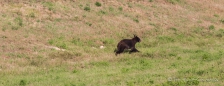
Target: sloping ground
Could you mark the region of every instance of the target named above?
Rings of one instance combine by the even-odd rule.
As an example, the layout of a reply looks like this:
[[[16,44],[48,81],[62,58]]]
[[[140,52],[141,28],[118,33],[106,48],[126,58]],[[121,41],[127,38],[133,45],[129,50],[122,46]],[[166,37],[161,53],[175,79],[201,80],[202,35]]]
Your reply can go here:
[[[223,75],[220,66],[223,66],[223,55],[224,17],[224,0],[90,0],[67,0],[69,1],[53,0],[42,1],[34,0],[24,0],[22,1],[0,1],[0,13],[0,66],[1,64],[0,71],[3,74],[8,74],[19,75],[18,79],[20,79],[21,74],[26,73],[30,74],[35,73],[42,71],[47,72],[59,69],[59,71],[65,72],[64,75],[70,76],[66,72],[71,72],[82,71],[81,75],[88,73],[85,77],[92,76],[94,77],[89,79],[90,83],[84,85],[92,85],[99,81],[92,80],[97,77],[97,71],[106,71],[103,77],[105,81],[100,83],[99,85],[105,85],[105,83],[109,81],[106,74],[112,74],[112,76],[116,76],[117,71],[111,72],[117,68],[121,68],[121,71],[127,73],[123,75],[119,73],[119,78],[112,77],[115,83],[121,80],[120,79],[128,76],[135,77],[137,76],[136,71],[143,75],[138,76],[143,76],[148,72],[152,72],[155,71],[159,73],[149,80],[149,83],[138,82],[142,85],[157,83],[172,85],[176,85],[187,84],[184,82],[177,83],[167,82],[164,80],[160,81],[150,80],[160,76],[167,79],[167,74],[179,73],[179,76],[191,76],[195,73],[200,76],[202,74],[205,78],[214,77],[217,75]],[[142,53],[139,53],[130,55],[126,53],[116,58],[113,52],[116,47],[116,43],[123,38],[131,38],[135,34],[142,38],[142,42],[136,45]],[[208,71],[212,73],[212,69],[206,69],[206,67],[211,68],[219,72],[206,76],[204,73]],[[135,69],[136,65],[144,66],[142,71],[138,71],[138,68]],[[164,66],[172,64],[170,68],[176,67],[171,71]],[[192,68],[196,70],[187,70],[192,65],[197,64]],[[212,64],[202,66],[200,70],[196,68],[203,64]],[[197,84],[197,81],[188,83],[188,85]],[[223,85],[223,82],[215,82],[216,85]],[[216,79],[223,81],[222,77],[218,76]],[[117,85],[126,85],[124,81]],[[105,49],[100,49],[99,46],[105,46]],[[100,70],[91,69],[93,66],[99,69]],[[165,63],[163,65],[159,65],[157,62]],[[81,79],[80,85],[86,79]],[[107,71],[102,68],[110,67]],[[144,65],[149,66],[150,64],[152,68],[145,67]],[[16,85],[13,83],[9,83],[8,85]],[[173,60],[170,63],[166,60]],[[200,64],[195,61],[202,61]],[[143,60],[147,60],[145,65]],[[188,63],[193,63],[190,65],[185,65]],[[155,68],[157,64],[160,68]],[[130,59],[133,55],[134,59]],[[216,67],[212,65],[220,65]],[[122,68],[124,67],[129,67],[126,69]],[[62,69],[68,70],[69,71],[60,70]],[[131,82],[128,84],[132,84],[135,82]],[[131,62],[133,65],[129,66]],[[58,83],[54,82],[53,85]],[[101,65],[107,65],[102,67]],[[208,83],[202,83],[203,85]],[[179,63],[179,61],[184,63]],[[109,83],[113,85],[114,83]]]
[[[95,1],[78,1],[70,2],[66,1],[44,2],[37,2],[39,1],[30,2],[26,1],[18,3],[19,2],[3,2],[2,0],[1,7],[2,7],[1,12],[1,34],[2,52],[12,52],[29,53],[33,53],[31,46],[32,47],[39,46],[38,48],[44,47],[49,45],[48,40],[63,37],[67,42],[73,39],[79,39],[83,41],[93,40],[93,45],[99,46],[104,44],[102,39],[112,39],[118,41],[122,37],[129,37],[133,34],[136,34],[143,38],[159,35],[154,31],[157,30],[162,31],[161,35],[166,34],[173,34],[167,30],[172,28],[178,31],[190,34],[192,30],[198,27],[208,30],[210,26],[214,26],[216,30],[223,28],[223,2],[219,0],[215,1],[200,1],[190,0],[186,1],[182,0],[178,1],[173,0],[169,0],[145,1],[139,0],[141,1],[103,1],[100,7],[95,6]],[[84,8],[89,7],[91,11],[85,11]],[[76,46],[75,44],[70,46]]]

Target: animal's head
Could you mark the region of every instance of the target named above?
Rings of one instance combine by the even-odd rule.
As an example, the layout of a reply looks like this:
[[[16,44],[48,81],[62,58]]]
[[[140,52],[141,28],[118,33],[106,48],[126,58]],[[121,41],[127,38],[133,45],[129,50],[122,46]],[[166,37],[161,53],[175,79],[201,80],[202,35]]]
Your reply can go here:
[[[133,40],[138,41],[136,42],[141,42],[141,39],[137,36],[135,34]]]

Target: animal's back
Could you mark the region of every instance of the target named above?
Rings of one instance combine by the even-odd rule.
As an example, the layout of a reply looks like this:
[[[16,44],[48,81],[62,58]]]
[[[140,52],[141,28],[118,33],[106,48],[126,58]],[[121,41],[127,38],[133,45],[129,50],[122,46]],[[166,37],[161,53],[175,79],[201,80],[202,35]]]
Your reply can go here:
[[[130,47],[131,46],[133,46],[132,40],[130,39],[124,39],[120,41],[117,46],[120,46],[120,44],[126,44]]]

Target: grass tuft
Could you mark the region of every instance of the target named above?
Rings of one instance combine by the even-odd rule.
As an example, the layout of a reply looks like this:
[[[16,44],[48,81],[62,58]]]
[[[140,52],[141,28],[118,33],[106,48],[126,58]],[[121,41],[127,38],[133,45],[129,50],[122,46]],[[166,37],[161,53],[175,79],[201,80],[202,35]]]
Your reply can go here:
[[[101,3],[99,2],[95,2],[95,4],[97,7],[101,7]]]
[[[215,28],[215,26],[214,25],[210,25],[209,28],[209,30],[214,30]]]
[[[43,6],[47,7],[49,11],[55,11],[55,4],[52,2],[43,2]]]
[[[16,21],[19,26],[23,26],[23,22],[22,18],[18,17],[15,19],[15,23]]]
[[[119,11],[123,11],[123,8],[121,7],[118,8]]]
[[[180,3],[180,2],[184,0],[167,0],[169,3],[174,4]]]
[[[24,80],[20,80],[19,86],[26,86],[26,81]]]
[[[90,12],[91,9],[90,6],[86,6],[85,5],[84,10]]]
[[[134,18],[133,21],[136,21],[134,22],[139,23],[139,20],[136,18]]]
[[[221,19],[220,22],[224,24],[224,19]]]

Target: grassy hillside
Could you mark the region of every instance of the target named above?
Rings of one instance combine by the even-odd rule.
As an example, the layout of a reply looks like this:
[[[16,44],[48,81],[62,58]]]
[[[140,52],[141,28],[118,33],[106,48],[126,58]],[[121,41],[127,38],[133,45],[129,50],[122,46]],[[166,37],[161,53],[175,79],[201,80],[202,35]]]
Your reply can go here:
[[[27,0],[19,1],[13,0],[11,1],[0,1],[0,58],[0,86],[81,86],[106,86],[110,85],[114,86],[147,86],[152,85],[163,86],[187,86],[191,85],[208,86],[224,86],[224,70],[223,72],[224,60],[224,9],[224,0],[107,0],[47,0],[43,1],[37,0]],[[124,53],[116,57],[114,51],[118,42],[124,38],[132,38],[134,33],[142,39],[142,42],[136,45],[137,49],[142,52],[132,54]],[[101,50],[100,46],[106,47]]]

